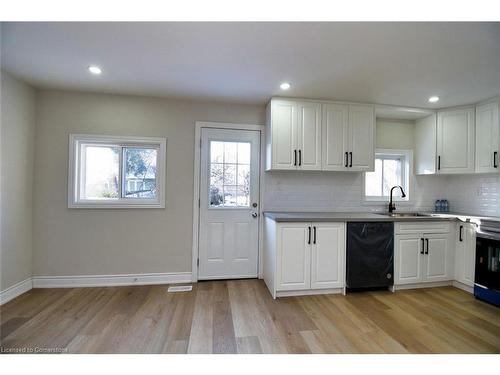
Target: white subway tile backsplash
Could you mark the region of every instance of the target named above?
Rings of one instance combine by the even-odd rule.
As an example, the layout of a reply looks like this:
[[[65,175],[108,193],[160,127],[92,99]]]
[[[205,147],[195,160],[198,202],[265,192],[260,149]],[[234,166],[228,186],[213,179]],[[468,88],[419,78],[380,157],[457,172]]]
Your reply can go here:
[[[450,202],[452,211],[463,212],[480,215],[491,216],[500,216],[500,176],[482,175],[464,175],[462,176],[451,176],[447,177],[446,192],[447,198]]]
[[[364,201],[362,196],[363,180],[361,173],[336,173],[314,172],[267,172],[265,176],[264,209],[270,211],[379,211],[387,209],[384,204],[371,204]],[[428,211],[433,210],[435,200],[442,197],[442,189],[441,176],[421,176],[412,178],[410,184],[410,203],[399,203],[400,210],[419,210]]]

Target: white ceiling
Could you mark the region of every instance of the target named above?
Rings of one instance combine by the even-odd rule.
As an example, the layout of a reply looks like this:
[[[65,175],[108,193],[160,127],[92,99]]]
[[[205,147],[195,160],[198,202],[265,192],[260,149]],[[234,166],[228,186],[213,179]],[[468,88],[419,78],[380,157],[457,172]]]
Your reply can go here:
[[[500,23],[4,23],[2,29],[2,66],[6,70],[37,87],[66,89],[256,103],[263,103],[275,95],[378,103],[427,108],[444,107],[472,103],[500,94]],[[91,76],[86,69],[91,63],[102,66],[102,76]],[[286,92],[280,91],[279,84],[283,81],[291,82],[292,88]],[[426,102],[430,95],[437,95],[442,99],[436,105]]]

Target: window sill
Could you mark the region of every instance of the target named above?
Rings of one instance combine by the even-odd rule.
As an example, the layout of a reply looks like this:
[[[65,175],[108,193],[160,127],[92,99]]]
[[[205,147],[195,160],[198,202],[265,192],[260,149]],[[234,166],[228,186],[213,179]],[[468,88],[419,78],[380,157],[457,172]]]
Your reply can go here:
[[[389,204],[389,200],[368,200],[364,199],[362,202],[363,205],[383,206],[387,205]],[[404,206],[408,206],[413,204],[414,203],[408,200],[393,200],[393,203],[396,204]]]
[[[135,203],[118,202],[114,203],[106,202],[73,202],[68,204],[68,208],[73,209],[125,209],[138,208],[142,209],[146,208],[159,209],[164,209],[166,205],[165,203],[154,202],[150,203],[139,202]]]

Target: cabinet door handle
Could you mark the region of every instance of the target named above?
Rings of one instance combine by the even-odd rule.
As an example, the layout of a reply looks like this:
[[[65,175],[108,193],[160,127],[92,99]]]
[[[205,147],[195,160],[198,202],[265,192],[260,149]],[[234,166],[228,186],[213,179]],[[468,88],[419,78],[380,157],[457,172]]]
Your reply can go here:
[[[442,157],[438,156],[438,170],[440,170],[441,164],[441,158]]]
[[[311,228],[309,225],[308,230],[308,244],[311,244]]]
[[[299,154],[299,164],[297,165],[301,166],[302,162],[302,154],[300,148],[298,152]]]
[[[463,227],[464,226],[460,225],[459,230],[459,241],[462,242],[463,240]]]
[[[348,167],[348,152],[345,152],[345,167]]]
[[[349,167],[352,167],[352,154],[354,153],[350,152],[349,151],[350,158],[350,162]]]
[[[294,166],[297,166],[297,150],[294,150]]]
[[[316,226],[314,226],[313,229],[314,233],[313,238],[313,244],[316,244]]]
[[[425,240],[426,244],[426,249],[425,253],[426,255],[429,254],[429,239],[426,238]]]
[[[496,150],[493,154],[493,156],[494,168],[498,168],[497,157],[498,153]]]
[[[422,254],[423,256],[424,252],[424,238],[421,238],[421,249],[420,254]]]

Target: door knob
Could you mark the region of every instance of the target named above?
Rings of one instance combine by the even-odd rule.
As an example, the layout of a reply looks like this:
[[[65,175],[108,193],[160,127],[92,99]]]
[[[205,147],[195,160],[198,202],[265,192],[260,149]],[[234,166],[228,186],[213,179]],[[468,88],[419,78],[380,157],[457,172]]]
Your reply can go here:
[[[257,218],[258,214],[255,212],[253,212],[252,215],[253,218]]]

